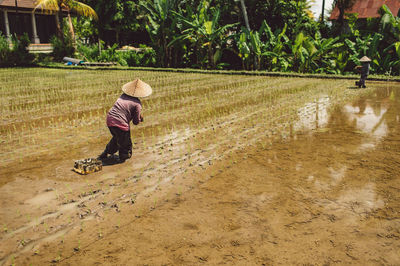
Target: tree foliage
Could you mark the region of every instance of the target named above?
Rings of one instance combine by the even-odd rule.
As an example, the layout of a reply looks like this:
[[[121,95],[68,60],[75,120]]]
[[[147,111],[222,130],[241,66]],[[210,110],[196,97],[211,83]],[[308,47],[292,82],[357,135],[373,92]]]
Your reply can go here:
[[[64,38],[63,31],[62,10],[67,10],[67,12],[74,11],[79,15],[96,19],[98,18],[96,12],[88,5],[84,3],[74,0],[37,0],[35,9],[46,9],[46,12],[52,13],[56,13],[59,20],[57,21],[58,37],[62,39]]]
[[[235,24],[227,24],[220,27],[220,10],[209,6],[207,1],[202,1],[197,8],[195,13],[190,6],[186,6],[185,12],[181,11],[172,13],[178,18],[178,23],[182,23],[181,28],[181,35],[176,37],[169,45],[170,46],[178,41],[189,40],[187,46],[192,46],[198,54],[201,48],[207,48],[207,64],[209,68],[215,68],[216,64],[220,58],[223,46],[230,34],[226,34],[227,30],[235,26]]]
[[[168,43],[172,41],[177,34],[177,18],[173,14],[173,10],[177,10],[178,0],[154,0],[152,1],[141,1],[140,6],[146,14],[147,23],[145,27],[149,35],[151,40],[151,44],[154,50],[156,50],[160,65],[164,67],[171,66],[173,51],[174,47],[168,46]]]
[[[134,40],[138,42],[143,41],[148,41],[143,25],[144,21],[144,16],[140,11],[138,1],[115,0],[111,1],[99,0],[85,0],[96,12],[99,18],[98,20],[93,22],[91,20],[87,27],[80,29],[89,32],[93,32],[98,38],[93,38],[89,35],[84,37],[91,39],[99,39],[104,40],[106,44],[111,45],[114,43],[128,44]],[[88,19],[82,19],[82,23],[88,23]]]
[[[93,43],[98,38],[104,40],[111,48],[113,43],[137,45],[143,43],[151,46],[155,54],[154,65],[162,67],[182,67],[252,69],[276,71],[286,71],[345,74],[352,73],[354,68],[359,62],[359,58],[365,55],[372,59],[371,73],[383,73],[400,74],[400,19],[392,14],[386,6],[382,6],[380,18],[360,21],[357,14],[348,14],[344,17],[345,12],[354,4],[354,0],[335,0],[340,12],[339,23],[342,28],[345,18],[349,29],[345,31],[335,31],[335,27],[314,20],[310,15],[308,0],[236,0],[232,1],[214,0],[149,0],[131,1],[117,0],[113,1],[97,0],[84,0],[93,6],[99,17],[97,23],[83,18],[76,22],[78,34],[87,36],[96,35],[96,38],[90,37]],[[246,11],[249,25],[245,24],[244,10]]]
[[[339,12],[338,20],[337,21],[340,26],[340,31],[343,32],[344,26],[344,21],[345,11],[349,9],[353,6],[356,1],[357,0],[334,0],[334,5],[338,8]]]

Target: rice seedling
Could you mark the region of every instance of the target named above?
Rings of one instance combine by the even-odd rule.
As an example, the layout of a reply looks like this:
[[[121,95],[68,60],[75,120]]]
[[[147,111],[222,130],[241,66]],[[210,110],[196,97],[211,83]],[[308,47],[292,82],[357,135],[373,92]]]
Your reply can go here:
[[[34,69],[0,69],[0,76],[0,113],[2,117],[0,124],[0,138],[2,142],[0,157],[2,164],[0,171],[6,171],[12,167],[16,171],[35,165],[40,165],[43,158],[75,158],[81,155],[78,149],[88,145],[98,147],[109,141],[110,135],[105,124],[105,115],[121,92],[121,86],[135,77],[139,77],[153,86],[154,93],[150,98],[143,100],[143,108],[146,119],[144,123],[132,129],[132,136],[135,150],[152,152],[161,140],[168,136],[167,144],[175,143],[173,139],[183,137],[185,130],[190,129],[184,150],[174,149],[174,157],[183,152],[188,154],[189,164],[193,164],[191,154],[198,149],[208,148],[219,143],[244,144],[259,140],[264,149],[270,132],[275,132],[277,136],[288,138],[288,126],[298,119],[297,109],[306,103],[319,99],[321,95],[328,95],[332,103],[358,94],[345,89],[344,81],[291,78],[275,78],[252,76],[242,76],[189,73],[173,73],[138,71],[116,71],[68,70],[36,68]],[[167,161],[170,154],[164,149],[158,149],[159,155]],[[67,191],[72,192],[71,186],[67,187]],[[56,199],[60,196],[56,190]],[[85,180],[88,187],[92,186]]]
[[[61,261],[62,257],[61,252],[59,252],[57,257],[56,257],[50,262],[55,263],[59,263],[57,262]]]

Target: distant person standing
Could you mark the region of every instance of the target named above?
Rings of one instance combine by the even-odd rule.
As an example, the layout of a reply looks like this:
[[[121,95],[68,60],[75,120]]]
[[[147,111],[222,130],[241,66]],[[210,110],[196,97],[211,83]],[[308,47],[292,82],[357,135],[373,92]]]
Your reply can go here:
[[[130,120],[134,125],[138,125],[141,121],[143,123],[142,106],[140,98],[149,96],[152,92],[152,88],[146,83],[137,78],[136,80],[126,83],[122,88],[123,93],[116,101],[107,114],[107,125],[112,135],[112,137],[102,154],[98,156],[98,159],[104,160],[108,158],[108,155],[112,155],[118,151],[119,153],[119,162],[123,162],[127,159],[131,158],[132,154],[132,145],[130,133]]]
[[[366,88],[365,84],[365,80],[366,80],[369,74],[370,65],[371,59],[366,56],[363,56],[360,60],[361,66],[357,66],[357,70],[358,68],[360,71],[361,76],[360,79],[356,84],[359,88],[364,87],[362,88]]]

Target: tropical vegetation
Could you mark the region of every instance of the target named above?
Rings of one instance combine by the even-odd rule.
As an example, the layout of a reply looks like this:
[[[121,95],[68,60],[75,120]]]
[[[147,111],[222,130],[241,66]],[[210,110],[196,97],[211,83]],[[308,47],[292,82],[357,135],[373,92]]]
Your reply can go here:
[[[95,11],[89,6],[81,2],[74,0],[37,0],[35,9],[39,8],[43,10],[44,9],[48,10],[48,12],[56,14],[57,33],[58,37],[62,39],[64,38],[63,30],[62,9],[66,10],[68,13],[68,20],[70,27],[72,37],[74,37],[74,33],[71,19],[70,12],[73,11],[79,15],[92,18],[97,19],[97,15]]]
[[[34,57],[27,49],[30,43],[29,38],[27,34],[20,36],[12,36],[11,41],[11,46],[10,48],[9,41],[6,36],[2,35],[0,31],[0,67],[24,66],[28,66],[33,64]]]
[[[67,37],[60,37],[71,35],[68,28],[74,28],[77,44],[66,46],[64,50],[71,49],[75,52],[75,56],[94,61],[114,61],[127,66],[148,66],[180,68],[262,70],[288,72],[342,74],[353,73],[360,57],[366,55],[372,59],[371,73],[396,75],[400,73],[400,18],[395,15],[384,4],[380,10],[381,14],[379,18],[358,20],[358,14],[349,14],[345,12],[354,4],[355,0],[334,0],[340,12],[338,21],[328,22],[323,18],[317,20],[312,17],[309,0],[267,0],[263,1],[251,0],[224,1],[220,0],[147,0],[133,1],[117,0],[113,1],[97,0],[83,0],[84,3],[61,0],[40,0],[38,6],[57,5],[58,9],[65,6],[69,10],[74,9],[88,17],[68,17],[64,19],[63,35],[58,36],[66,43],[72,39]],[[120,50],[124,45],[150,47],[151,53],[147,48],[133,51],[128,49]],[[53,45],[64,47],[55,39]]]

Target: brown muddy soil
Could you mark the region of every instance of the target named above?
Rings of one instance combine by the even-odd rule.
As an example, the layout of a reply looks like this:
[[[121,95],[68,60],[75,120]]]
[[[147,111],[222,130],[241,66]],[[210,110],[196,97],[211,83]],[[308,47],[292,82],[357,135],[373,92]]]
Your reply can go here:
[[[27,180],[22,176],[0,188],[7,196],[1,196],[2,230],[0,237],[0,262],[4,264],[28,265],[49,264],[74,265],[168,265],[226,264],[253,265],[298,264],[400,264],[400,104],[400,91],[398,85],[376,84],[376,89],[356,100],[327,109],[326,98],[321,98],[298,109],[299,119],[272,142],[270,136],[261,137],[256,125],[245,128],[234,125],[227,131],[222,124],[216,124],[211,131],[197,139],[197,133],[186,133],[193,141],[193,146],[184,148],[187,156],[181,156],[179,138],[159,148],[160,161],[154,162],[155,154],[145,154],[124,164],[105,167],[102,172],[80,177],[80,182],[76,182],[76,175],[64,170],[70,162],[66,160],[50,163],[42,169],[43,176]],[[214,145],[207,143],[207,137],[213,134],[221,136]],[[54,178],[42,178],[54,170]],[[233,143],[230,135],[239,136]],[[201,149],[205,142],[210,149]],[[226,137],[230,143],[223,143]],[[247,139],[247,145],[241,145]]]

